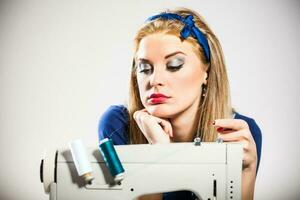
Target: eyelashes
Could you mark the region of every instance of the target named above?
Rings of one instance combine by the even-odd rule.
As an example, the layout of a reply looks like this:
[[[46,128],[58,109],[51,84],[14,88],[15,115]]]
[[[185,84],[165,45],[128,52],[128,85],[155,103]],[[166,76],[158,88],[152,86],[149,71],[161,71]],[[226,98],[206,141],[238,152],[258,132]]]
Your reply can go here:
[[[148,72],[152,71],[152,65],[148,63],[138,63],[139,74],[140,73],[150,73]]]
[[[180,70],[183,66],[183,64],[178,64],[180,65],[171,65],[167,66],[167,69],[170,71],[176,71]]]
[[[170,61],[166,64],[166,69],[171,72],[175,72],[179,70],[183,67],[184,63],[184,59],[182,58],[176,58]],[[141,73],[150,74],[153,70],[153,65],[147,62],[139,62],[137,68],[138,68],[138,72]]]

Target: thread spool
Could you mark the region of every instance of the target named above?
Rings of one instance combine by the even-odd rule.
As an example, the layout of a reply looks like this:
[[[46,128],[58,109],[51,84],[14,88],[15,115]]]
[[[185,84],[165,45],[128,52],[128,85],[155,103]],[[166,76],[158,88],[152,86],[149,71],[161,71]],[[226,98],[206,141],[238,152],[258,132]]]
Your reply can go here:
[[[102,155],[106,165],[110,172],[115,182],[119,182],[124,179],[124,171],[125,171],[121,163],[113,145],[112,140],[106,138],[102,140],[101,140],[99,144],[100,151]]]
[[[80,176],[84,179],[85,183],[91,184],[94,178],[92,174],[92,168],[88,159],[88,158],[85,147],[81,141],[82,140],[75,140],[71,142],[70,141],[69,145],[73,159],[75,166],[79,176]]]

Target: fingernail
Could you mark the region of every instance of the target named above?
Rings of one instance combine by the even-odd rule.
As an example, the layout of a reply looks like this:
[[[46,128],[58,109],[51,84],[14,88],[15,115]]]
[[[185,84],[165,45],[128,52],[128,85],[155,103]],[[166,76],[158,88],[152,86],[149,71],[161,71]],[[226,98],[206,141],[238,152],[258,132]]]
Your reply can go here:
[[[218,130],[216,131],[220,132],[224,130],[222,127],[220,127],[216,129]]]

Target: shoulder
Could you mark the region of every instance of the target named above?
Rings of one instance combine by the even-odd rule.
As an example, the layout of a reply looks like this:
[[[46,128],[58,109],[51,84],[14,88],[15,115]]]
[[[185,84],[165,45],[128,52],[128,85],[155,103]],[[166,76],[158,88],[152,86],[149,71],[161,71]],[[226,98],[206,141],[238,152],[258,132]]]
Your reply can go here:
[[[116,120],[114,119],[124,120],[128,120],[128,112],[127,108],[123,105],[112,105],[103,113],[102,118],[105,119]]]
[[[126,144],[128,140],[128,134],[129,116],[127,108],[123,105],[112,105],[104,112],[100,118],[98,128],[98,133],[99,141],[105,138],[109,138],[112,139],[114,144]]]
[[[243,115],[236,112],[235,111],[234,118],[237,119],[241,119],[247,122],[248,125],[253,138],[256,144],[257,153],[258,159],[258,164],[257,169],[259,166],[261,156],[262,142],[262,135],[260,127],[258,125],[254,119]]]

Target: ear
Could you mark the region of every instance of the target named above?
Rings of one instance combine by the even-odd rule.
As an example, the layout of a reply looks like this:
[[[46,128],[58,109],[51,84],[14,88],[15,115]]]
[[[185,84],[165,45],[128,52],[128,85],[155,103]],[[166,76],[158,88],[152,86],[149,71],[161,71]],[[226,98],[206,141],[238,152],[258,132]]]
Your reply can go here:
[[[208,74],[209,73],[205,72],[204,77],[203,84],[206,85],[207,83]]]

